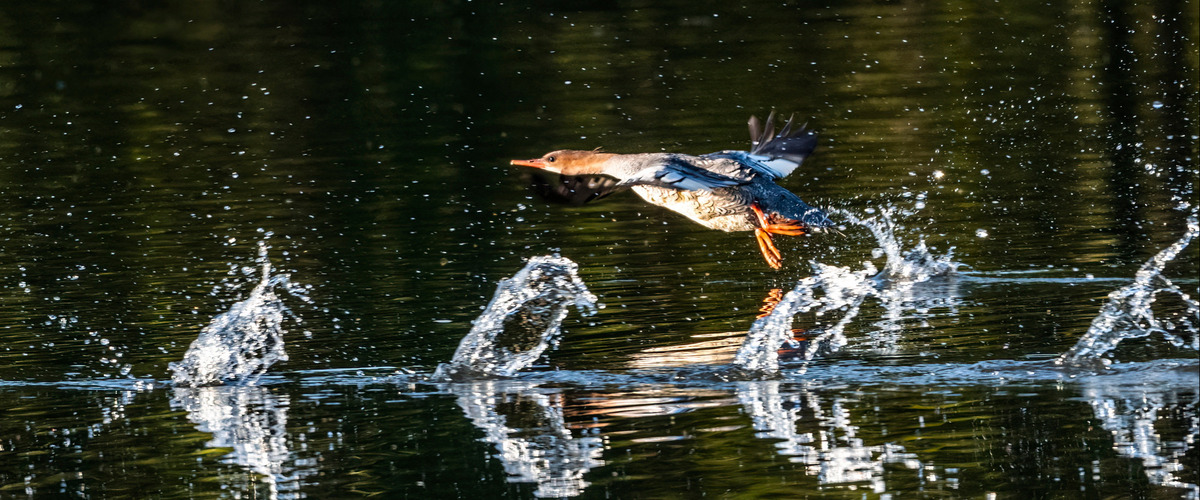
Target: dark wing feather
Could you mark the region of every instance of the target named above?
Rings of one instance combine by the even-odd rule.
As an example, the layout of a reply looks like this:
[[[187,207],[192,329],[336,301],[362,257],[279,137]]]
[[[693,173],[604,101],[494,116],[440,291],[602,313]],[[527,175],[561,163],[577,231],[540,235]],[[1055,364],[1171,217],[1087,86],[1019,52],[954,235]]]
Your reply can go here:
[[[816,133],[808,129],[803,125],[796,125],[794,121],[794,115],[788,119],[782,130],[778,134],[774,134],[774,120],[775,114],[773,111],[768,117],[765,130],[755,117],[751,117],[749,128],[752,135],[752,146],[749,154],[785,159],[799,164],[812,153],[817,143]]]

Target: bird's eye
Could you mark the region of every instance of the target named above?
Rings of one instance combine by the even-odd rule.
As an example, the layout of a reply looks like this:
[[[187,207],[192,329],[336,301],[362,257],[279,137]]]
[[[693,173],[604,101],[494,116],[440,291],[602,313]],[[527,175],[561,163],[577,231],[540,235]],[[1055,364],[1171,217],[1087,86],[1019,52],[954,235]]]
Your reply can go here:
[[[556,157],[554,156],[548,156],[546,160],[548,161],[546,162],[554,162],[556,161]]]

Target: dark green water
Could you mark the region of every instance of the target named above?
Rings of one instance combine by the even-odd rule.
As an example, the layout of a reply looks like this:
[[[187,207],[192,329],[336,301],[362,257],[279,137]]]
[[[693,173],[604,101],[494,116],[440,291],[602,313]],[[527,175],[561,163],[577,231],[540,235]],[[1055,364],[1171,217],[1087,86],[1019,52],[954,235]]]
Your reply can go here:
[[[578,495],[589,498],[758,497],[1197,498],[1200,470],[1197,353],[1154,337],[1122,343],[1109,376],[1045,371],[1037,364],[1065,352],[1087,331],[1108,293],[1130,282],[1140,265],[1179,238],[1198,199],[1200,24],[1196,2],[839,2],[832,5],[591,2],[563,5],[472,2],[263,3],[3,2],[0,10],[0,497],[283,497],[480,498]],[[776,381],[731,383],[643,374],[635,370],[726,362],[771,289],[787,289],[811,273],[809,261],[859,268],[878,245],[868,231],[849,225],[841,235],[777,239],[786,264],[778,273],[766,267],[750,234],[713,232],[626,193],[581,208],[549,204],[529,191],[527,173],[507,163],[562,148],[701,153],[747,146],[746,118],[773,109],[796,115],[821,134],[817,154],[781,183],[814,205],[864,214],[890,207],[908,214],[895,232],[910,245],[921,239],[966,265],[896,318],[870,300],[847,329],[848,346]],[[520,270],[526,258],[554,252],[580,263],[580,276],[606,307],[593,317],[567,316],[560,345],[517,380],[436,385],[390,376],[399,367],[423,373],[448,359],[501,280]],[[179,360],[199,331],[257,283],[256,244],[265,239],[276,269],[309,286],[312,303],[288,303],[303,322],[288,324],[287,354],[261,386],[186,390],[167,387],[167,363]],[[1194,242],[1164,273],[1195,298],[1200,267]],[[1161,319],[1187,315],[1181,302],[1164,297],[1154,311]]]

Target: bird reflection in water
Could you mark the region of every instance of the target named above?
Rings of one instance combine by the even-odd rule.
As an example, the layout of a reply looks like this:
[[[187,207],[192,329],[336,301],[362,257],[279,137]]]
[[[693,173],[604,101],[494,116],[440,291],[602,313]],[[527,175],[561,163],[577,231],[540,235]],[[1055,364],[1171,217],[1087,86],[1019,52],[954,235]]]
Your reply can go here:
[[[627,366],[632,369],[647,369],[677,367],[683,365],[725,365],[732,362],[746,335],[746,331],[731,331],[727,332],[701,333],[690,336],[695,341],[684,344],[649,348],[633,354]],[[807,334],[805,329],[793,328],[791,338],[783,342],[778,348],[778,353],[782,361],[803,361],[808,350],[811,336]],[[782,289],[772,288],[762,300],[755,319],[766,317],[773,311],[783,297]]]

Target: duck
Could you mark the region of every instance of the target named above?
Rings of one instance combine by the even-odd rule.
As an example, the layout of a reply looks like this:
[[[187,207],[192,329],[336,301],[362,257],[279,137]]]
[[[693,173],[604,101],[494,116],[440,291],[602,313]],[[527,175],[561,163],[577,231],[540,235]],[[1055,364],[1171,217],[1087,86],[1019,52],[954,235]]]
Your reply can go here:
[[[817,134],[803,125],[796,125],[793,114],[779,131],[775,132],[775,114],[773,110],[764,122],[752,115],[748,121],[751,143],[749,150],[728,150],[698,155],[675,153],[644,153],[622,154],[606,152],[599,148],[592,150],[555,150],[533,159],[513,159],[509,164],[560,174],[563,181],[556,187],[562,196],[576,202],[585,202],[600,198],[612,192],[629,188],[647,202],[674,211],[707,228],[729,232],[753,231],[761,253],[768,266],[777,271],[783,267],[782,254],[772,240],[773,235],[800,236],[830,230],[835,224],[824,211],[808,204],[791,191],[778,185],[776,181],[790,175],[812,153],[817,144]]]

